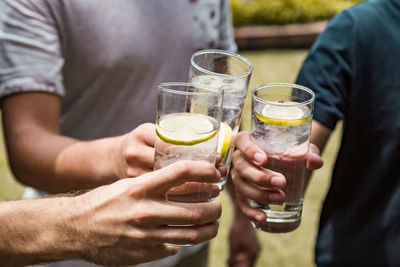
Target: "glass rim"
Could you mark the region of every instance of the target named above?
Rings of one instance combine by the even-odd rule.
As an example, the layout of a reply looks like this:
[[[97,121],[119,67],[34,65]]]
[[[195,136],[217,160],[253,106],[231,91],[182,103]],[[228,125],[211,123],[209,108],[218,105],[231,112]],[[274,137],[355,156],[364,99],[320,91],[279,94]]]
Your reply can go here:
[[[253,69],[253,65],[252,64],[249,60],[242,56],[236,53],[229,51],[225,50],[213,49],[206,49],[204,50],[200,50],[194,53],[192,56],[190,61],[192,66],[198,70],[206,74],[211,75],[229,78],[239,78],[248,76],[252,73]],[[221,54],[227,56],[235,57],[244,62],[249,66],[249,70],[246,72],[238,74],[225,74],[211,71],[199,66],[195,61],[195,57],[196,57],[205,54]]]
[[[251,95],[252,93],[252,98],[256,100],[261,103],[276,106],[287,106],[291,107],[296,106],[303,106],[308,105],[314,102],[315,98],[315,93],[310,89],[304,86],[298,85],[299,84],[285,83],[268,83],[270,84],[265,84],[257,87],[252,90]],[[285,103],[278,103],[273,101],[269,101],[261,98],[255,95],[256,92],[261,89],[265,88],[269,88],[272,87],[284,87],[297,88],[305,91],[311,94],[311,98],[302,102],[295,103],[291,104]]]
[[[180,95],[195,96],[219,96],[223,97],[224,93],[224,91],[220,88],[212,87],[203,85],[203,84],[194,83],[178,82],[163,82],[158,85],[158,90],[164,91],[165,92],[172,93]],[[195,87],[203,89],[209,91],[207,92],[194,92],[182,91],[170,88],[168,88],[169,86],[184,87]]]

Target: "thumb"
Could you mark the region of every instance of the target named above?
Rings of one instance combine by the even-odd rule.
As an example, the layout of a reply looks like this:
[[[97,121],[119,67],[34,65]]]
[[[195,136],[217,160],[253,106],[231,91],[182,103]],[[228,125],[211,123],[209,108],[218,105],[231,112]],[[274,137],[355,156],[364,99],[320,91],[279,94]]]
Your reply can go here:
[[[158,170],[144,175],[142,176],[151,176],[149,177],[143,177],[147,188],[147,192],[152,193],[163,196],[170,189],[175,186],[180,185],[186,182],[193,182],[214,183],[218,182],[221,177],[221,173],[215,168],[215,166],[209,163],[196,161],[183,160],[174,163]]]

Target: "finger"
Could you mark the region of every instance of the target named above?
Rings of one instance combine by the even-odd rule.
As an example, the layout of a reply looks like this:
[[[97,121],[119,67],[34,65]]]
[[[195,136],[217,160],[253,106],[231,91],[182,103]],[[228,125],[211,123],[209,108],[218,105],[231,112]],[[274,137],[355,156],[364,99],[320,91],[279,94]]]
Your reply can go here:
[[[128,167],[126,175],[127,177],[125,178],[132,178],[148,173],[153,171],[153,168],[148,168],[150,167],[145,168],[144,165],[142,168],[138,168],[133,166],[132,167]]]
[[[181,245],[193,245],[201,243],[212,239],[217,236],[219,225],[220,224],[216,221],[208,224],[193,226],[164,226],[159,228],[154,231],[154,239],[157,243],[160,239],[161,240],[166,243]]]
[[[222,160],[222,158],[221,153],[220,155],[217,151],[216,153],[216,165],[220,163]]]
[[[213,199],[219,196],[219,195],[221,191],[217,185],[213,185],[211,189],[211,199]]]
[[[179,250],[179,248],[180,247],[163,244],[154,247],[148,248],[135,248],[131,249],[126,257],[125,256],[126,260],[123,262],[121,262],[121,264],[126,265],[130,265],[147,262],[156,260],[177,254]],[[135,243],[138,240],[134,240]]]
[[[320,152],[317,146],[311,143],[310,142],[309,150],[309,154],[307,164],[307,168],[311,170],[315,170],[321,168],[323,165],[323,160],[320,156]]]
[[[223,164],[222,163],[218,163],[217,165],[216,163],[216,167],[221,174],[222,177],[226,177],[226,176],[228,172],[227,167]]]
[[[233,267],[247,267],[252,266],[252,261],[247,253],[240,251],[237,252],[231,255],[228,261],[228,266]]]
[[[154,147],[155,143],[155,124],[149,123],[144,123],[139,126],[134,130],[137,137],[147,145],[151,147]]]
[[[187,182],[183,184],[172,188],[167,194],[167,199],[171,201],[196,203],[199,202],[208,202],[211,197],[213,184],[209,183]]]
[[[142,177],[145,184],[146,182],[147,191],[150,194],[154,194],[158,195],[165,196],[166,192],[173,187],[184,183],[185,182],[195,182],[214,183],[218,182],[221,177],[221,173],[211,164],[205,162],[195,161],[191,161],[183,160],[174,163],[151,173],[147,174]]]
[[[267,156],[265,152],[255,144],[252,140],[249,132],[241,132],[236,136],[235,141],[236,148],[240,150],[246,158],[254,164],[258,166],[263,166],[266,164],[267,160]]]
[[[280,173],[267,169],[260,167],[255,166],[249,162],[239,154],[237,154],[235,160],[234,168],[237,172],[238,176],[236,177],[241,177],[248,180],[257,185],[264,188],[276,189],[283,188],[286,184],[286,180],[284,176]]]
[[[139,165],[143,168],[151,168],[153,167],[154,159],[154,148],[149,146],[141,145],[139,150],[138,147],[134,147],[130,153],[129,150],[126,154],[126,160],[128,164],[128,165],[135,166]]]
[[[282,203],[285,198],[285,193],[281,190],[272,190],[265,188],[261,188],[240,177],[236,171],[232,171],[232,178],[235,184],[235,190],[244,196],[251,200],[265,204],[275,204]]]
[[[262,211],[258,209],[251,207],[249,200],[242,195],[238,192],[236,190],[236,202],[239,209],[249,220],[257,222],[265,222],[266,218],[266,214]]]
[[[163,200],[164,201],[155,201],[151,202],[151,209],[146,209],[141,212],[145,214],[139,218],[141,219],[137,221],[137,216],[133,216],[132,223],[137,225],[137,224],[149,226],[170,225],[201,225],[211,223],[219,219],[223,210],[220,202],[215,201],[196,203],[191,203],[175,202]]]

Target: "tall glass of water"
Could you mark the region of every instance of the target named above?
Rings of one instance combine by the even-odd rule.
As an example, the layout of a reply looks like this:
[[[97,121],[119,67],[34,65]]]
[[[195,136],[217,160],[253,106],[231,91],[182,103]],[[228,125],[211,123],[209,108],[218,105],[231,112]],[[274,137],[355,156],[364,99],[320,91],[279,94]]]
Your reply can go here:
[[[306,168],[314,100],[314,93],[309,89],[300,85],[281,83],[263,85],[252,90],[252,140],[267,154],[268,158],[265,168],[281,173],[286,177],[286,185],[283,189],[285,196],[285,202],[279,205],[274,204],[270,205],[252,202],[253,207],[263,210],[266,214],[267,218],[265,222],[253,222],[254,227],[267,232],[283,233],[292,231],[300,225],[302,210],[305,172]]]
[[[231,161],[231,157],[233,150],[233,146],[232,137],[238,132],[239,128],[240,120],[244,104],[253,67],[250,61],[243,57],[235,53],[221,50],[202,50],[192,54],[189,80],[193,83],[201,84],[217,88],[221,88],[224,92],[224,97],[222,111],[222,115],[219,139],[218,144],[218,150],[223,158],[222,162],[229,170]],[[226,177],[222,177],[220,182],[217,184],[221,191],[226,183]]]
[[[219,89],[208,87],[201,85],[186,83],[163,83],[158,86],[157,94],[158,100],[157,107],[155,151],[154,170],[160,169],[177,161],[182,160],[204,161],[212,164],[216,164],[217,147],[223,97],[223,91]],[[218,188],[210,184],[194,182],[187,182],[179,186],[172,188],[167,195],[168,199],[172,201],[185,202],[207,202],[213,197],[213,193],[218,195]]]

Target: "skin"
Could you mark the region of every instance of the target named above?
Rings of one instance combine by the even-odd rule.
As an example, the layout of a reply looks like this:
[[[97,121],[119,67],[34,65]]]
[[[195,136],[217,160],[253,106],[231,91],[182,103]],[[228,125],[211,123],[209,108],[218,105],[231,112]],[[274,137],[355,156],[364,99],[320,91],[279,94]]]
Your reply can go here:
[[[11,169],[18,180],[25,184],[50,193],[59,193],[89,188],[111,183],[119,179],[127,177],[135,177],[152,170],[154,154],[154,124],[143,124],[125,135],[108,138],[97,139],[92,141],[82,141],[61,135],[59,127],[60,107],[60,97],[51,94],[34,92],[36,93],[23,93],[10,96],[3,100],[2,107],[3,125]]]
[[[63,259],[80,258],[98,264],[109,266],[120,266],[131,265],[154,260],[176,254],[179,248],[164,243],[181,244],[197,244],[214,238],[218,231],[218,219],[221,214],[221,204],[216,201],[200,203],[183,203],[167,201],[166,195],[170,188],[181,184],[188,180],[193,181],[213,183],[226,173],[218,171],[213,165],[204,162],[180,161],[157,171],[144,174],[136,178],[123,179],[108,186],[103,186],[82,195],[71,197],[67,196],[32,200],[23,200],[0,203],[0,250],[1,266],[19,266]]]
[[[261,167],[267,163],[268,159],[268,155],[259,148],[251,139],[249,132],[243,132],[238,134],[235,143],[237,149],[233,155],[233,160],[234,167],[231,172],[236,191],[236,202],[238,207],[241,211],[249,220],[263,222],[266,218],[265,213],[257,209],[250,207],[249,199],[266,204],[282,203],[286,197],[282,189],[286,184],[286,178],[281,174]],[[309,153],[307,163],[306,185],[309,183],[311,172],[322,167],[323,161],[320,154],[329,138],[331,131],[317,121],[313,121],[310,139]]]
[[[59,127],[60,111],[61,104],[59,96],[40,92],[14,94],[5,98],[2,103],[3,128],[5,136],[10,165],[15,177],[22,183],[50,193],[60,193],[96,187],[114,182],[125,177],[134,177],[152,171],[154,158],[154,147],[155,133],[154,124],[143,124],[125,135],[88,141],[83,141],[61,135]],[[259,246],[255,232],[247,218],[239,212],[235,212],[235,217],[230,236],[231,245],[230,266],[235,266],[236,259],[246,258],[247,265],[241,264],[236,266],[252,266],[259,250]],[[249,238],[236,238],[244,235]],[[234,190],[227,190],[234,195]]]
[[[234,208],[234,222],[231,227],[229,234],[229,242],[230,244],[229,257],[227,261],[227,265],[231,267],[249,267],[254,265],[258,255],[261,248],[260,244],[257,238],[256,232],[250,222],[247,218],[239,209],[237,205],[235,189],[231,178],[229,177],[226,187],[232,199],[232,203],[235,203]]]

